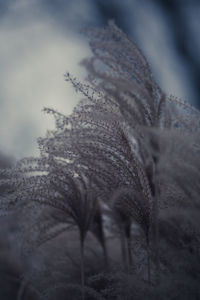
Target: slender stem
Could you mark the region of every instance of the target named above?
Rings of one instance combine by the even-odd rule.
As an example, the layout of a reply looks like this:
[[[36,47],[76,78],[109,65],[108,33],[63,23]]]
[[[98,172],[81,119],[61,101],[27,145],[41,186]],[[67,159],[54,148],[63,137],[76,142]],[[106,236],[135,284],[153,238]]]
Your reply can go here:
[[[132,267],[133,263],[132,253],[131,244],[131,237],[129,237],[128,239],[127,237],[127,242],[128,256],[129,262],[128,260],[129,268]]]
[[[121,252],[123,264],[125,269],[127,269],[127,257],[125,241],[124,231],[123,231],[121,227],[120,234],[121,248]]]
[[[147,231],[146,236],[147,252],[147,275],[149,284],[151,284],[151,271],[150,256],[150,251],[149,238],[149,234]]]
[[[160,270],[159,252],[159,229],[158,212],[158,199],[156,195],[155,196],[155,211],[154,226],[155,234],[154,238],[155,256],[156,275],[156,283],[159,284]]]
[[[81,282],[82,296],[82,300],[85,300],[85,270],[84,255],[84,239],[82,235],[80,233],[80,253],[81,269]]]
[[[101,219],[101,237],[100,241],[102,246],[103,251],[103,255],[105,267],[106,270],[109,270],[110,267],[109,262],[108,256],[107,245],[106,241],[105,234],[102,221]]]
[[[105,269],[108,270],[110,269],[109,261],[108,256],[106,243],[104,240],[103,247],[103,252],[105,267]]]
[[[130,269],[130,266],[131,268],[133,262],[132,257],[131,239],[131,223],[128,223],[125,228],[126,238],[127,253],[128,257],[128,269]]]

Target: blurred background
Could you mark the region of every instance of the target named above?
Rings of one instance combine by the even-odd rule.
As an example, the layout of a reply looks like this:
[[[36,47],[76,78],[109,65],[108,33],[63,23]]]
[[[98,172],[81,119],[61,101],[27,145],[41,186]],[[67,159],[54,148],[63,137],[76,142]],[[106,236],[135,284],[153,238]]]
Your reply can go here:
[[[41,112],[43,107],[52,107],[64,113],[70,113],[73,107],[77,103],[78,97],[70,86],[64,80],[63,74],[68,71],[82,80],[84,76],[84,70],[77,63],[83,58],[91,54],[85,37],[80,34],[81,29],[87,26],[105,26],[109,19],[114,19],[117,25],[127,33],[140,47],[150,63],[155,78],[167,95],[172,94],[189,102],[196,107],[200,109],[200,0],[50,0],[0,0],[0,149],[0,164],[8,163],[10,157],[20,158],[26,156],[38,154],[36,138],[44,135],[47,129],[53,128],[53,120]]]

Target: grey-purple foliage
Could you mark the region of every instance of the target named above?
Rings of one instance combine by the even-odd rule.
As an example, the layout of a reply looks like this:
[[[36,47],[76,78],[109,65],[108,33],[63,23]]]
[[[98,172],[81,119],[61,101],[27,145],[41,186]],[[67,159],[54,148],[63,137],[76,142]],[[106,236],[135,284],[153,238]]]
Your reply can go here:
[[[67,72],[65,78],[83,98],[75,108],[72,114],[67,116],[52,109],[45,108],[46,112],[53,115],[55,119],[55,130],[48,131],[45,137],[37,139],[41,155],[37,158],[29,158],[19,161],[13,169],[1,171],[5,178],[0,181],[15,190],[13,206],[22,207],[25,212],[30,213],[29,203],[33,202],[39,213],[29,218],[37,224],[26,229],[33,233],[30,248],[37,248],[74,227],[78,229],[80,241],[81,287],[76,297],[90,299],[91,287],[94,291],[93,297],[105,299],[155,299],[156,295],[160,295],[160,299],[199,299],[198,283],[200,266],[199,245],[199,234],[200,144],[199,134],[200,124],[200,112],[188,104],[171,96],[167,97],[155,82],[146,59],[136,45],[118,28],[112,22],[104,29],[88,29],[85,33],[89,36],[92,56],[82,62],[88,73],[85,84],[80,82]],[[85,245],[88,235],[98,241],[103,254],[105,267],[103,275],[99,272],[93,281],[86,276]],[[70,282],[63,287],[63,282],[54,282],[55,290],[64,289],[68,290]],[[111,237],[121,252],[121,259],[109,241]],[[187,296],[183,297],[178,286],[185,287]],[[12,202],[8,201],[8,208],[12,207]],[[6,205],[3,198],[1,205]]]

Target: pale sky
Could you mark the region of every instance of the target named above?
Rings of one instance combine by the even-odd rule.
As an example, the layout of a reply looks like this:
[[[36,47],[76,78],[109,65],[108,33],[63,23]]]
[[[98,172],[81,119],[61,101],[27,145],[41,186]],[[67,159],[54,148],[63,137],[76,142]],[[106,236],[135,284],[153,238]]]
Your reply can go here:
[[[41,112],[44,107],[52,107],[65,113],[70,113],[78,98],[70,85],[64,81],[64,73],[68,71],[82,79],[84,73],[82,69],[78,64],[81,59],[88,55],[89,51],[87,44],[82,37],[70,32],[67,27],[64,30],[55,23],[51,19],[44,11],[38,11],[37,5],[37,1],[18,0],[10,8],[6,15],[0,19],[0,41],[1,41],[0,54],[0,149],[5,153],[19,158],[25,156],[37,154],[37,147],[36,138],[45,134],[47,128],[53,128],[53,118]]]

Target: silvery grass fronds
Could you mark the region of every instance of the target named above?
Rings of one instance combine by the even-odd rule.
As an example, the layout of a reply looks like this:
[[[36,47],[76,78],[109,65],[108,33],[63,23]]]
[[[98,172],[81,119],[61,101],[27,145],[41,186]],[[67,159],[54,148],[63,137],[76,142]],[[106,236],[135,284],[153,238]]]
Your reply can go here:
[[[183,132],[183,128],[179,128],[175,129],[170,129],[160,130],[153,128],[146,128],[143,130],[144,136],[140,146],[144,154],[151,157],[154,163],[151,178],[153,179],[152,183],[155,188],[155,202],[157,214],[158,214],[156,219],[154,215],[154,223],[157,219],[157,239],[160,240],[170,241],[174,240],[175,245],[179,239],[182,239],[182,245],[184,245],[182,231],[181,233],[180,227],[185,226],[185,234],[187,225],[188,224],[196,234],[195,240],[190,233],[190,240],[188,246],[197,248],[200,246],[199,233],[199,214],[200,204],[199,200],[200,184],[200,158],[199,151],[200,141],[198,131],[188,133],[188,131]],[[175,235],[171,234],[171,227],[177,234]],[[159,224],[161,224],[161,229],[159,229]],[[169,264],[173,264],[173,259]],[[181,253],[179,253],[179,258],[181,257]]]
[[[71,131],[71,137],[78,156],[84,163],[85,171],[93,180],[98,179],[101,190],[107,188],[107,196],[124,186],[135,191],[131,192],[136,195],[139,190],[146,203],[145,207],[151,228],[156,238],[158,234],[158,226],[157,222],[159,205],[158,201],[161,188],[156,181],[158,172],[157,167],[158,161],[164,161],[165,157],[163,150],[172,148],[167,145],[168,137],[175,132],[177,142],[180,135],[185,135],[186,140],[198,150],[199,146],[197,135],[199,131],[199,112],[186,103],[172,97],[166,97],[153,79],[149,66],[141,51],[111,22],[106,29],[89,30],[90,44],[93,56],[83,62],[88,72],[88,85],[81,84],[67,72],[66,80],[71,82],[75,89],[83,94],[86,98],[76,107],[72,116]],[[145,146],[146,141],[143,137],[146,128],[155,128],[162,136],[162,132],[168,130],[162,149],[159,149],[159,141],[154,138],[151,142],[152,151]],[[182,152],[180,155],[183,163],[178,165],[179,174],[183,173],[187,174],[189,166],[193,165],[198,156],[191,162],[189,157]],[[178,182],[178,175],[170,189],[174,194],[178,190],[183,191]],[[187,132],[194,134],[189,141],[186,136]],[[133,205],[136,205],[133,195],[132,199]],[[169,154],[165,163],[171,158]],[[177,164],[180,158],[176,156]],[[171,182],[170,176],[168,188]],[[165,193],[164,187],[161,193]]]
[[[148,277],[150,283],[152,273],[159,273],[160,269],[159,249],[160,217],[164,210],[172,207],[190,209],[199,209],[199,134],[200,116],[199,112],[186,103],[171,97],[166,97],[153,78],[148,63],[139,49],[119,28],[111,22],[105,29],[97,29],[85,30],[90,38],[90,45],[92,52],[92,57],[83,61],[88,74],[86,83],[81,83],[67,72],[65,77],[84,98],[74,109],[71,115],[67,116],[47,107],[46,112],[53,115],[55,119],[55,130],[48,131],[45,137],[38,139],[40,157],[21,160],[9,174],[6,180],[16,190],[15,197],[24,203],[30,200],[60,211],[66,221],[75,223],[80,233],[82,288],[84,292],[84,261],[83,257],[84,243],[87,232],[91,229],[98,237],[103,246],[104,240],[101,209],[105,207],[109,208],[119,226],[123,226],[123,237],[127,238],[127,249],[130,250],[130,239],[132,224],[137,223],[142,230],[146,238]],[[156,267],[156,272],[151,272],[150,258]],[[131,251],[128,256],[131,263]],[[95,229],[96,221],[99,227]],[[1,179],[2,184],[6,183]]]
[[[56,121],[56,130],[48,133],[46,137],[39,140],[39,145],[43,159],[47,158],[50,166],[52,161],[60,161],[59,169],[62,163],[67,165],[67,171],[72,177],[76,174],[83,174],[93,182],[93,187],[97,190],[104,202],[108,201],[116,190],[124,187],[132,190],[133,195],[140,193],[145,202],[145,211],[143,215],[150,219],[145,224],[156,223],[157,211],[158,185],[155,184],[155,171],[158,158],[147,149],[144,137],[144,128],[155,128],[159,131],[170,128],[182,132],[184,128],[192,130],[194,121],[197,129],[199,113],[187,105],[173,98],[167,98],[153,79],[149,66],[140,50],[111,22],[106,29],[89,30],[88,33],[91,39],[90,45],[93,53],[93,57],[83,62],[89,74],[87,84],[82,84],[68,73],[66,75],[66,80],[71,82],[75,89],[85,97],[75,108],[71,116],[66,116],[51,109],[46,109],[46,113],[52,113]],[[155,151],[158,146],[158,142],[155,138],[152,144]],[[138,206],[138,200],[132,196],[133,206]],[[138,212],[135,208],[134,215],[135,221],[139,220],[140,215],[136,216]],[[62,180],[62,173],[57,177]],[[147,233],[152,226],[148,225]],[[158,155],[162,155],[162,150]]]
[[[80,239],[81,271],[81,282],[83,294],[81,299],[84,299],[84,284],[85,280],[84,267],[84,246],[87,233],[90,229],[94,219],[97,215],[97,197],[95,191],[91,187],[87,178],[83,175],[76,176],[67,171],[67,166],[63,161],[59,161],[52,157],[51,158],[51,165],[48,159],[44,157],[42,158],[31,158],[20,160],[12,171],[12,176],[10,181],[15,188],[18,201],[22,207],[31,201],[40,205],[43,211],[45,206],[54,210],[54,215],[57,216],[59,222],[56,223],[55,220],[45,219],[44,216],[35,220],[40,223],[34,225],[30,230],[33,233],[37,233],[32,245],[38,246],[53,238],[62,232],[67,230],[67,224],[73,224],[78,228]],[[30,243],[30,239],[26,239],[25,243]],[[39,230],[40,236],[39,241],[37,234]]]
[[[19,181],[22,181],[23,179],[21,176],[21,171],[13,166],[12,167],[6,168],[1,168],[0,171],[0,216],[6,216],[15,210],[17,206],[18,200],[16,187],[18,186]]]
[[[86,113],[76,116],[77,112],[73,116],[73,119],[70,125],[70,129],[54,132],[52,138],[40,139],[40,145],[43,155],[49,156],[50,154],[57,159],[68,161],[68,168],[73,170],[77,173],[83,173],[94,183],[93,187],[98,190],[99,196],[104,203],[109,204],[112,193],[121,187],[129,188],[136,193],[140,192],[146,202],[147,215],[150,217],[150,212],[153,206],[152,193],[145,167],[138,152],[137,143],[134,137],[130,135],[129,131],[123,124],[120,124],[119,119],[114,116],[110,113],[106,114],[105,112],[102,114]]]
[[[109,198],[109,194],[121,186],[130,186],[143,191],[147,200],[149,202],[151,193],[146,174],[137,151],[137,144],[134,138],[130,136],[127,129],[110,113],[106,114],[80,113],[78,116],[76,112],[71,116],[73,121],[69,120],[70,125],[70,129],[59,130],[54,132],[51,137],[47,137],[39,141],[40,147],[43,155],[49,157],[50,153],[57,159],[67,162],[68,170],[72,170],[78,174],[81,172],[91,179],[101,195],[107,202]]]
[[[200,203],[198,197],[200,190],[200,151],[200,137],[198,131],[195,133],[182,132],[181,128],[171,129],[160,130],[153,128],[144,128],[143,133],[143,141],[140,139],[140,152],[147,157],[151,158],[154,163],[154,167],[152,173],[151,178],[153,178],[153,184],[158,187],[159,192],[159,196],[158,200],[160,209],[176,207],[189,208],[189,207],[199,209],[200,207]]]
[[[96,29],[86,30],[87,33],[90,39],[90,46],[93,54],[92,58],[87,59],[82,62],[88,71],[88,81],[92,84],[93,88],[98,89],[102,94],[107,103],[114,102],[117,106],[127,123],[132,129],[140,125],[153,126],[159,126],[167,124],[169,121],[166,112],[166,97],[154,80],[149,66],[144,56],[137,46],[112,22],[104,29]]]

